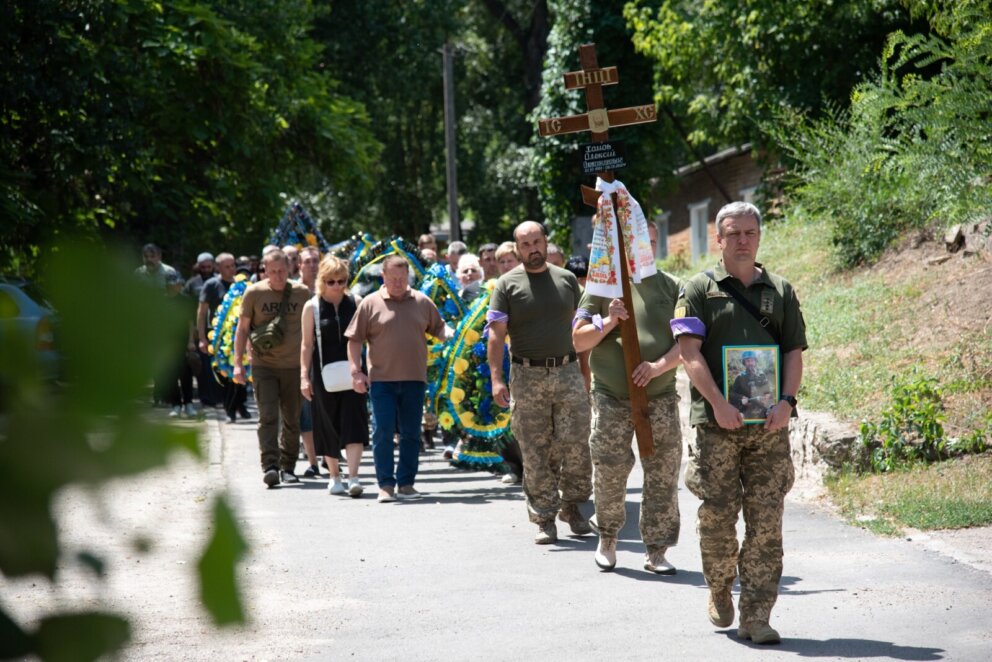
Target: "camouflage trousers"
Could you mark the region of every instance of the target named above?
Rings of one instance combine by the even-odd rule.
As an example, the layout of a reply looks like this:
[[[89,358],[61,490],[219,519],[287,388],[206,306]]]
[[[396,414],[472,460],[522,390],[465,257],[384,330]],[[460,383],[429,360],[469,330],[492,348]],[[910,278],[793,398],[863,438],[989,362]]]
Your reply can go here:
[[[699,536],[704,576],[711,589],[732,584],[739,568],[741,589],[739,607],[741,621],[767,621],[777,598],[783,558],[782,526],[785,495],[793,485],[794,473],[787,430],[768,432],[760,425],[748,425],[736,430],[724,430],[713,423],[696,426],[696,442],[689,447],[689,458],[685,478],[686,487],[703,502],[698,511],[697,528]],[[745,530],[743,543],[738,547],[736,523],[743,507]]]
[[[530,521],[539,524],[553,520],[563,504],[580,504],[587,501],[592,491],[590,458],[588,441],[590,416],[589,401],[578,362],[572,362],[554,369],[513,364],[509,388],[511,395],[511,429],[520,446],[524,466],[523,485]]]
[[[678,410],[679,396],[672,394],[651,399],[648,403],[655,453],[641,460],[644,475],[639,524],[642,540],[649,549],[674,546],[678,543],[680,523],[677,489],[682,455],[682,441]],[[635,462],[632,444],[634,429],[629,399],[620,400],[606,394],[593,392],[590,449],[594,470],[594,488],[597,523],[602,536],[615,538],[625,523],[625,501],[627,481]]]

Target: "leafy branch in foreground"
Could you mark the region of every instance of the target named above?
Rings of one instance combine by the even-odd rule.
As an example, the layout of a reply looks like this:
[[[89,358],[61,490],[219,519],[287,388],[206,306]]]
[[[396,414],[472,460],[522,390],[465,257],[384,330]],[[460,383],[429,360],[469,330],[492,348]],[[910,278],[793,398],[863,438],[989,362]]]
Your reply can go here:
[[[56,342],[64,362],[63,379],[57,385],[44,382],[34,342],[8,311],[0,311],[0,569],[9,578],[41,575],[58,585],[57,571],[66,554],[52,510],[53,497],[64,487],[76,484],[99,486],[114,478],[132,476],[166,464],[173,453],[180,450],[202,458],[196,430],[148,420],[144,398],[148,379],[171,361],[185,331],[185,317],[175,302],[137,281],[121,255],[103,248],[78,244],[53,249],[48,267],[50,299],[58,315]],[[33,630],[0,609],[0,658],[33,655],[46,659],[95,659],[124,646],[131,635],[126,615],[87,611],[65,604],[62,611],[44,615]],[[214,510],[213,539],[204,555],[201,588],[204,604],[217,624],[244,621],[233,568],[246,547],[223,496],[219,496]],[[105,581],[107,565],[95,551],[81,550],[75,556],[95,570],[95,581]],[[134,549],[148,548],[135,538]],[[38,458],[58,458],[53,462],[40,462]]]

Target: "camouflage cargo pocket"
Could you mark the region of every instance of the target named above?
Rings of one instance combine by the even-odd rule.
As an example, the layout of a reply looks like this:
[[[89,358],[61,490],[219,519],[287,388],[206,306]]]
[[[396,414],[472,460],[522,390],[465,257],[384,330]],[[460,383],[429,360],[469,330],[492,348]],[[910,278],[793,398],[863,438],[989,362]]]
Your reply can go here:
[[[684,477],[684,481],[687,488],[693,495],[700,499],[704,499],[703,482],[703,478],[701,474],[702,469],[699,464],[698,459],[698,450],[694,442],[688,443],[688,459]]]

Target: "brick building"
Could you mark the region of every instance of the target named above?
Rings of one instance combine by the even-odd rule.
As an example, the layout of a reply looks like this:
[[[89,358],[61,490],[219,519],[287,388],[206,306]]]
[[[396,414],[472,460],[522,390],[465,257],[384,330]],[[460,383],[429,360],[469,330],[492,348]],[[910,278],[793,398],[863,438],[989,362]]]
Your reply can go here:
[[[755,159],[749,143],[716,153],[699,162],[679,168],[675,173],[679,181],[677,189],[665,196],[648,195],[642,204],[645,209],[660,209],[662,214],[653,219],[658,225],[660,237],[668,236],[667,247],[660,241],[658,258],[684,251],[694,261],[707,252],[716,250],[716,233],[713,221],[719,208],[728,202],[713,181],[714,177],[732,199],[753,202],[756,191],[762,179],[763,169]]]

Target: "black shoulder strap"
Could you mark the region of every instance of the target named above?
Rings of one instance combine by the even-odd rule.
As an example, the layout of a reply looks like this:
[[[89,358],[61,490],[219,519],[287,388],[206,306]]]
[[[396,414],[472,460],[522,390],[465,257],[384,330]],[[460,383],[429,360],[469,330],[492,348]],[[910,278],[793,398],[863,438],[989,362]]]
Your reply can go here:
[[[747,312],[751,314],[768,333],[776,344],[781,345],[780,334],[778,329],[774,322],[768,317],[760,313],[758,309],[739,292],[735,288],[731,287],[716,279],[713,270],[706,270],[704,273],[717,284],[718,288],[729,295],[744,307]]]
[[[292,281],[287,280],[287,282],[284,288],[276,316],[272,320],[276,325],[281,326],[283,325],[283,319],[287,311],[292,289]]]

